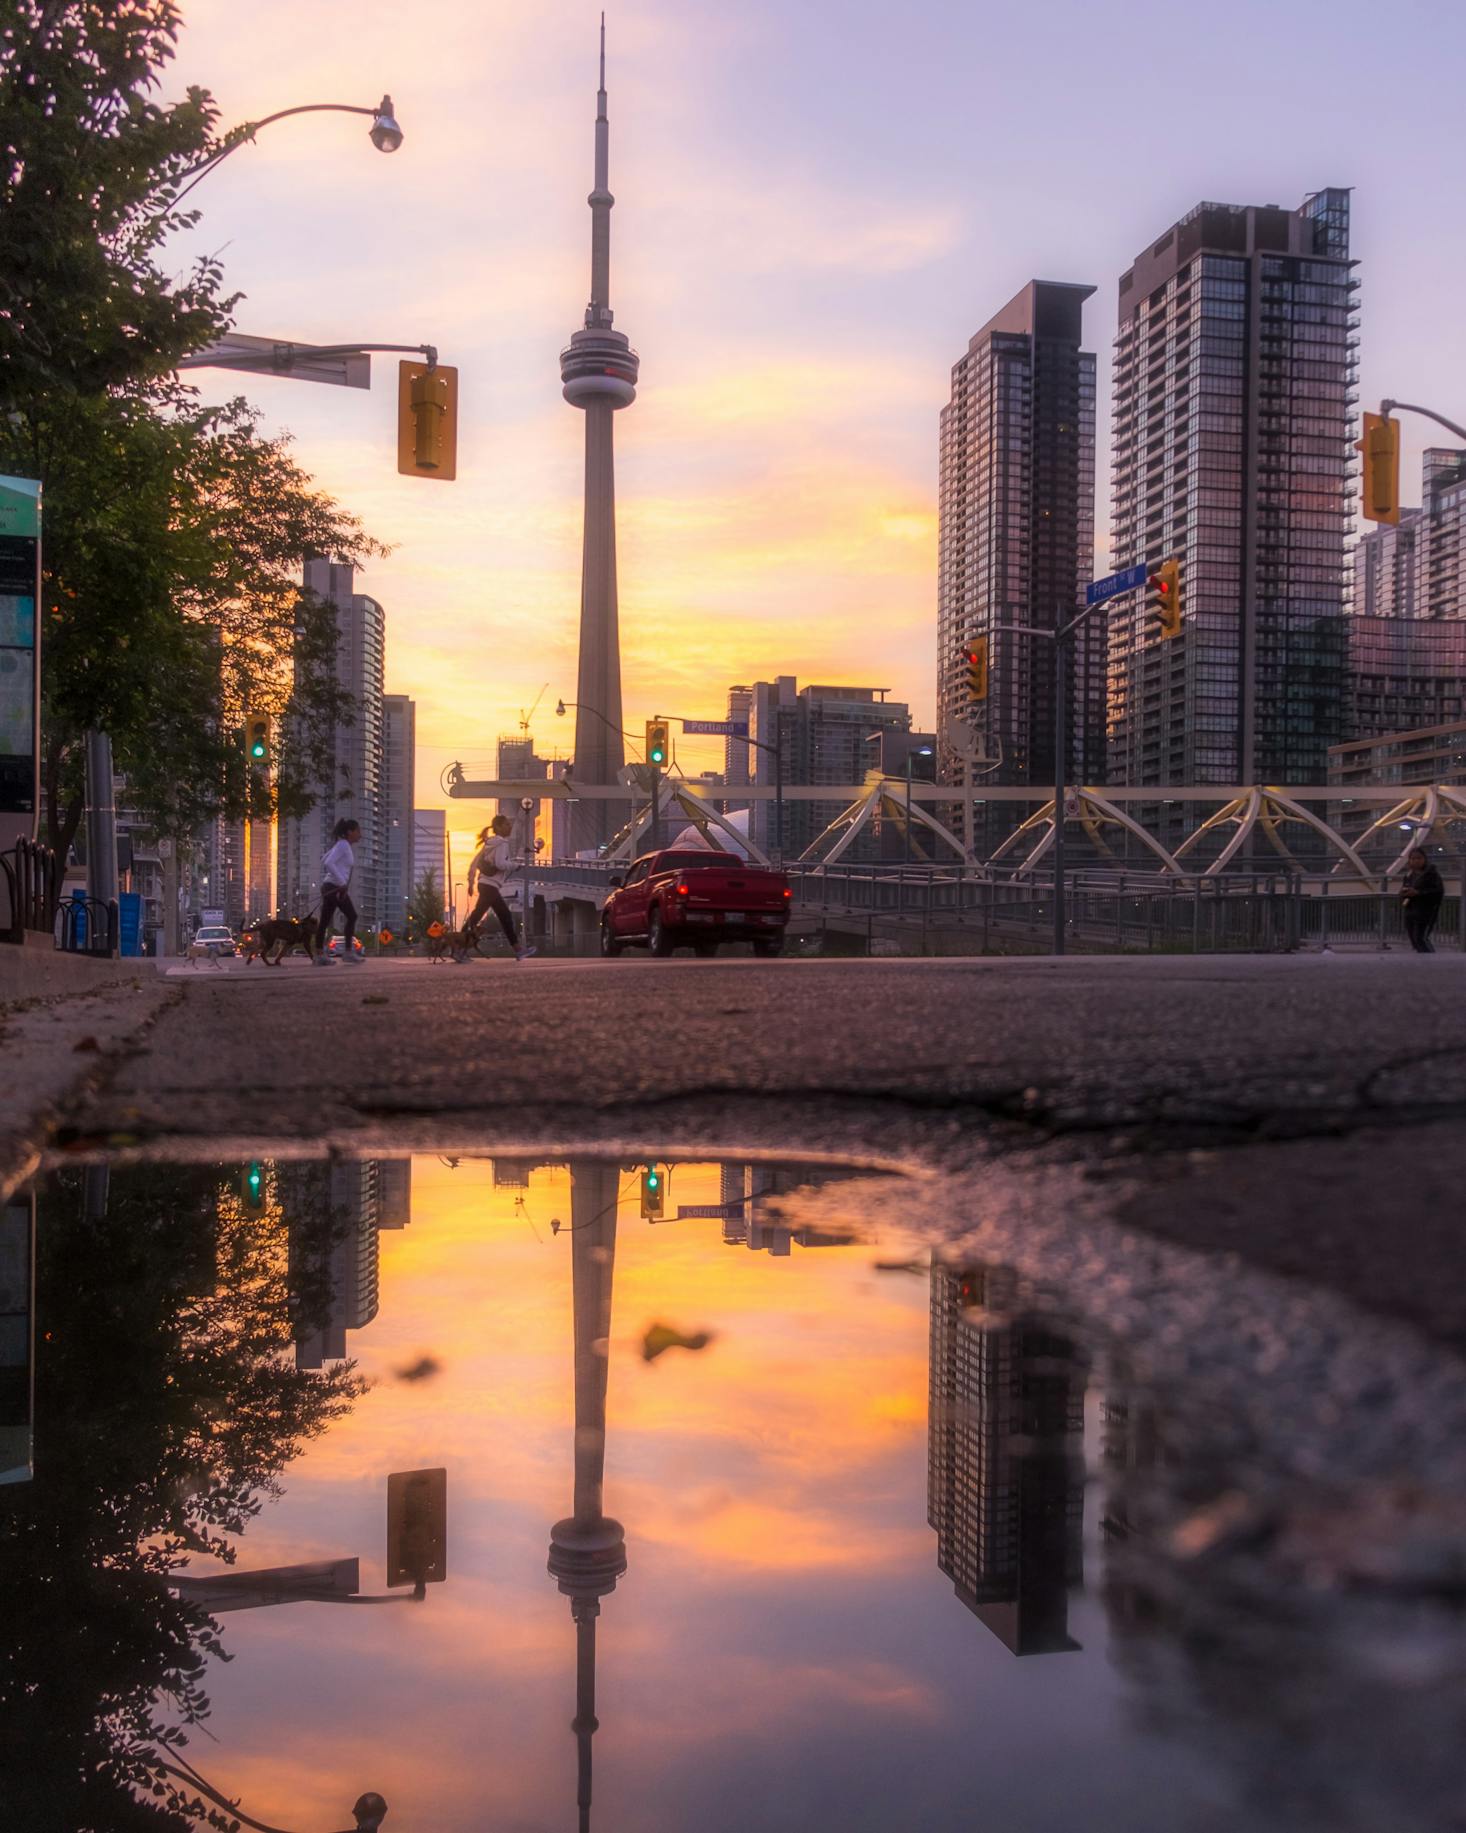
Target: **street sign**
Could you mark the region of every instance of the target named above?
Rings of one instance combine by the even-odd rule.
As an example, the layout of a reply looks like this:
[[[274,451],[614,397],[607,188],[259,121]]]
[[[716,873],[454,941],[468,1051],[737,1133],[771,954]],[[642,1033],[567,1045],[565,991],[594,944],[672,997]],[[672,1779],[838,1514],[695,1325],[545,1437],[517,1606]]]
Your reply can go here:
[[[692,1205],[679,1205],[676,1212],[676,1220],[695,1219],[740,1219],[746,1211],[747,1198],[728,1203]]]
[[[187,356],[176,365],[180,371],[207,367],[226,368],[255,373],[275,374],[309,382],[370,389],[371,357],[363,352],[229,332],[200,351]]]
[[[1141,564],[1089,583],[1086,587],[1085,598],[1086,606],[1094,606],[1122,593],[1145,585],[1148,575],[1147,565]]]
[[[745,721],[684,720],[680,722],[685,735],[723,736],[738,739],[747,739],[749,735],[749,723]]]

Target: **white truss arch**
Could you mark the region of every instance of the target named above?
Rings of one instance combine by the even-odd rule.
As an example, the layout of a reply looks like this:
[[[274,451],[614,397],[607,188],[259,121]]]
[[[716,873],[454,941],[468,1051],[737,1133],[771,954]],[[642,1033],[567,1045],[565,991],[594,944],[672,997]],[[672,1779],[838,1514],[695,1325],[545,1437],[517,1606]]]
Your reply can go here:
[[[1135,838],[1157,859],[1163,872],[1174,874],[1181,870],[1168,850],[1121,807],[1111,802],[1096,790],[1079,788],[1066,795],[1065,821],[1078,821],[1096,848],[1109,857],[1115,857],[1103,829],[1116,826]],[[1016,877],[1032,871],[1052,850],[1056,835],[1053,797],[1003,840],[987,863],[993,866],[1031,840],[1027,850],[1012,869]]]
[[[1394,806],[1380,814],[1360,835],[1354,845],[1361,854],[1371,839],[1393,827],[1404,827],[1409,830],[1398,854],[1384,870],[1385,876],[1393,876],[1402,871],[1410,852],[1424,840],[1443,838],[1455,822],[1466,822],[1466,788],[1456,785],[1438,784],[1414,791]],[[1333,868],[1335,875],[1342,869],[1342,863]]]
[[[701,792],[673,779],[664,783],[660,801],[661,814],[664,820],[678,810],[710,846],[714,844],[710,836],[710,829],[737,842],[730,850],[744,854],[755,864],[767,867],[770,863],[768,856],[746,833],[741,832],[719,811],[708,805]],[[650,828],[651,805],[649,800],[637,808],[631,819],[614,835],[603,857],[617,862],[630,861],[639,855]]]
[[[871,825],[878,810],[904,826],[914,823],[927,831],[955,854],[963,864],[976,864],[973,854],[954,834],[912,798],[909,803],[905,779],[890,778],[878,771],[871,771],[858,798],[819,834],[800,857],[801,861],[811,861],[831,865],[840,861],[862,831]],[[834,844],[822,859],[820,849],[836,835]]]
[[[1325,822],[1276,786],[1254,786],[1219,809],[1182,841],[1174,856],[1179,867],[1207,834],[1231,825],[1236,829],[1216,859],[1200,869],[1208,873],[1223,873],[1254,832],[1260,830],[1292,871],[1307,870],[1289,848],[1280,830],[1285,822],[1295,821],[1315,832],[1341,857],[1339,866],[1348,865],[1364,886],[1373,890],[1376,878],[1355,849]]]

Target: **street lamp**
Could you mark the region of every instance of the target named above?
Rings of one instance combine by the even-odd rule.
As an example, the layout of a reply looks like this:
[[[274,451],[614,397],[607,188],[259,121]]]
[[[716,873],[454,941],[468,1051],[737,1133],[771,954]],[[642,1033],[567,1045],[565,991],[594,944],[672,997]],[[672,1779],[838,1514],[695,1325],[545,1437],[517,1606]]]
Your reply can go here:
[[[310,112],[341,112],[370,116],[369,138],[378,151],[389,154],[401,147],[404,135],[395,117],[392,97],[385,93],[376,107],[339,104],[318,104],[302,105],[282,110],[256,121],[242,123],[228,142],[178,175],[188,181],[172,200],[168,208],[174,210],[186,195],[227,157],[242,145],[253,143],[260,130],[283,119]]]
[[[933,746],[921,746],[913,748],[908,747],[906,758],[906,795],[904,829],[904,865],[910,865],[912,852],[912,762],[913,756],[931,757],[933,753]]]

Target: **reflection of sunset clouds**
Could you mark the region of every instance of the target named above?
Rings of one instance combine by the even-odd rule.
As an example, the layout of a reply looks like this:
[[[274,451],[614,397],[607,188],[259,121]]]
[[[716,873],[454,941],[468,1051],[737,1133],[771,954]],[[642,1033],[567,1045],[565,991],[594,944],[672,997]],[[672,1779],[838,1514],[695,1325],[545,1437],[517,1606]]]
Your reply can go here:
[[[535,1170],[527,1189],[494,1186],[488,1161],[465,1160],[459,1170],[415,1159],[410,1226],[380,1235],[380,1314],[347,1344],[374,1385],[352,1413],[290,1468],[283,1497],[247,1533],[242,1566],[358,1555],[366,1590],[380,1587],[385,1473],[441,1461],[450,1468],[449,1580],[421,1605],[269,1609],[230,1618],[225,1643],[239,1657],[213,1679],[219,1772],[264,1819],[325,1824],[360,1787],[377,1787],[420,1824],[527,1824],[560,1794],[574,1652],[566,1603],[544,1571],[548,1530],[568,1499],[572,1458],[570,1237],[549,1235],[549,1218],[571,1215],[567,1174]],[[754,1734],[830,1710],[927,1717],[933,1708],[923,1683],[875,1658],[827,1667],[787,1647],[780,1599],[793,1584],[805,1600],[929,1568],[930,1551],[913,1484],[924,1449],[924,1309],[901,1289],[872,1278],[867,1247],[798,1248],[781,1262],[722,1242],[716,1220],[645,1225],[631,1175],[622,1176],[610,1372],[607,1507],[626,1523],[631,1569],[603,1615],[600,1718],[617,1729],[596,1760],[601,1771],[724,1746],[731,1726]],[[686,1636],[723,1636],[727,1659],[647,1720],[631,1707],[649,1680],[684,1669]],[[638,1336],[653,1316],[716,1332],[703,1354],[641,1361]],[[674,1166],[672,1204],[719,1201],[718,1168]],[[739,1599],[753,1638],[713,1630],[722,1597]],[[424,1353],[441,1365],[431,1383],[395,1382],[392,1371]]]

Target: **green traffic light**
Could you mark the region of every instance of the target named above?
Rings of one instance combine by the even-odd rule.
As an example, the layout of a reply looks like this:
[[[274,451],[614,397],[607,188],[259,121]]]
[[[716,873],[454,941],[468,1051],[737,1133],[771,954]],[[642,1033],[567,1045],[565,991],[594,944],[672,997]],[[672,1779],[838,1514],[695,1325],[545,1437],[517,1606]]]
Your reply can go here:
[[[251,748],[251,756],[258,759],[265,757],[266,749],[263,743],[257,742]]]

